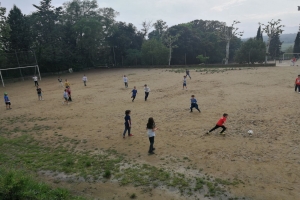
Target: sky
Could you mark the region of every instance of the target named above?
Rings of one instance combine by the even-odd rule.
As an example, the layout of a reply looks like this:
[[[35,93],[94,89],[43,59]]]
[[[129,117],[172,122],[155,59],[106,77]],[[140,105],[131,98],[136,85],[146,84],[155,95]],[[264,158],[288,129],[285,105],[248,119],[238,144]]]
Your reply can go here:
[[[264,24],[273,19],[275,20],[280,19],[282,20],[282,24],[285,25],[283,33],[297,33],[299,29],[300,19],[300,11],[298,11],[298,6],[300,6],[300,0],[214,0],[97,0],[99,7],[110,7],[119,13],[116,20],[134,24],[139,31],[143,21],[154,21],[161,19],[166,22],[169,27],[175,25],[192,21],[197,19],[208,20],[217,20],[230,24],[235,20],[242,22],[236,26],[245,33],[242,38],[254,37],[256,34],[259,22]],[[29,14],[35,11],[35,8],[31,5],[34,4],[39,5],[40,0],[0,0],[1,6],[7,8],[7,12],[12,8],[14,4],[21,9],[24,14]],[[52,0],[52,5],[57,7],[69,0]]]

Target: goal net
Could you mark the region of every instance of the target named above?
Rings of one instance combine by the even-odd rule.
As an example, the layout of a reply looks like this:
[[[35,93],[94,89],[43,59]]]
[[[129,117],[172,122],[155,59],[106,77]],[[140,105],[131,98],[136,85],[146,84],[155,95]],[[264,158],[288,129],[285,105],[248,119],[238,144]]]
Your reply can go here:
[[[17,79],[18,80],[20,79],[24,81],[26,79],[30,79],[34,76],[38,76],[41,81],[41,78],[38,64],[35,55],[36,54],[32,51],[19,51],[21,52],[7,53],[1,53],[0,56],[0,76],[3,87],[5,87],[5,82],[7,82],[13,80],[13,81]]]

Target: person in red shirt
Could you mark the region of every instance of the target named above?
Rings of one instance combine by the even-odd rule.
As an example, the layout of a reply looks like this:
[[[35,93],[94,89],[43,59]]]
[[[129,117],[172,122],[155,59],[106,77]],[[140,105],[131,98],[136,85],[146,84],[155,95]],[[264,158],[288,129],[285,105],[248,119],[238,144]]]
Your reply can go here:
[[[296,78],[295,83],[295,92],[297,92],[297,87],[298,89],[299,94],[300,92],[300,75],[299,73],[298,78]]]
[[[221,127],[223,129],[220,133],[220,134],[224,134],[225,129],[226,131],[226,126],[225,128],[224,123],[225,123],[228,116],[228,114],[224,113],[222,119],[221,117],[217,123],[214,128],[213,128],[209,131],[206,133],[208,134],[213,131]]]

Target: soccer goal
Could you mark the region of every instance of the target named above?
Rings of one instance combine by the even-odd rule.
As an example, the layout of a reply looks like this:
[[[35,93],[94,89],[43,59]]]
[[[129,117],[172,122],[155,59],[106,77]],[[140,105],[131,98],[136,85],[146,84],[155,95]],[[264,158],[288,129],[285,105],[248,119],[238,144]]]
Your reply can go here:
[[[0,76],[3,87],[5,87],[5,79],[13,78],[17,77],[21,77],[24,82],[24,77],[32,77],[32,75],[37,75],[41,81],[41,79],[40,70],[38,65],[34,51],[19,51],[21,52],[10,53],[6,53],[1,55],[0,70]]]

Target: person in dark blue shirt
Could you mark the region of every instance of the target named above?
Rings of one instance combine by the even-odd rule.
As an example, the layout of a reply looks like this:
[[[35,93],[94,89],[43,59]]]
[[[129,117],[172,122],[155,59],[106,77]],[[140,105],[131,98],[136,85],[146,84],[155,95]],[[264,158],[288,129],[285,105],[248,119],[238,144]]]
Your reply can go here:
[[[131,120],[130,115],[131,111],[130,110],[126,110],[125,113],[125,118],[124,116],[125,124],[124,122],[125,128],[125,129],[123,133],[123,138],[125,138],[125,135],[128,130],[128,136],[134,136],[130,133],[131,129]]]
[[[193,108],[195,108],[200,112],[201,112],[199,108],[198,107],[197,100],[195,99],[195,95],[192,95],[190,101],[191,99],[191,103],[190,112],[193,112]]]
[[[130,93],[132,93],[131,99],[132,97],[132,101],[133,103],[136,97],[137,92],[136,87],[135,85],[134,88]]]
[[[11,109],[11,103],[7,93],[5,91],[4,96],[4,100],[6,105],[6,109]]]

